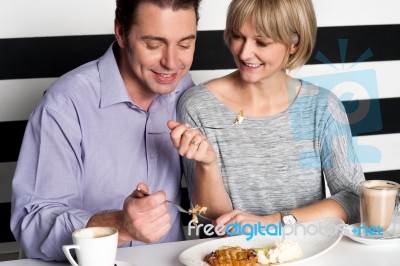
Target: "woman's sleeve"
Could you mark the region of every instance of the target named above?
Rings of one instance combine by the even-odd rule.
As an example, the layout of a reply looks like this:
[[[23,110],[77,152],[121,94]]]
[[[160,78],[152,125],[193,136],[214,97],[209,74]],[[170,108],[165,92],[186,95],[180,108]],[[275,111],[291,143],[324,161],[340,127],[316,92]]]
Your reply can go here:
[[[321,133],[321,158],[324,175],[331,194],[331,198],[340,204],[344,209],[347,215],[349,224],[359,222],[360,218],[359,203],[359,185],[365,178],[354,147],[350,128],[347,116],[343,105],[335,95],[329,95],[327,102],[327,109],[325,110],[324,121]]]

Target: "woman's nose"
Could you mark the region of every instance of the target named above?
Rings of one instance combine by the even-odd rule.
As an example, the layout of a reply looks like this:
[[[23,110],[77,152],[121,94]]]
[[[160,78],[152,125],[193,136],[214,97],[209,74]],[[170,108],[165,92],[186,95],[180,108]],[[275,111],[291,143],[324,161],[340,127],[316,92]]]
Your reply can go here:
[[[249,58],[253,55],[253,47],[251,43],[252,42],[246,41],[244,42],[243,42],[240,53],[240,58],[243,60],[245,60]]]

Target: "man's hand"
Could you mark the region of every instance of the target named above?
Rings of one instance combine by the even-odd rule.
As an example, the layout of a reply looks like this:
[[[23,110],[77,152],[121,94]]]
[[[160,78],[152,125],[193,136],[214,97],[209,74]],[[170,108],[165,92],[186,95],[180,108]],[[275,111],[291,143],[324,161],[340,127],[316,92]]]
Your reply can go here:
[[[123,226],[127,234],[131,236],[133,240],[149,243],[158,241],[171,229],[171,218],[166,205],[166,197],[164,192],[160,191],[145,197],[142,193],[134,193],[125,199],[123,207]],[[148,191],[147,185],[140,183],[137,187],[144,191]]]
[[[115,227],[118,231],[118,241],[119,245],[132,241],[139,241],[149,243],[158,241],[171,229],[171,217],[167,210],[165,193],[160,191],[146,197],[143,193],[134,193],[133,195],[129,195],[124,201],[123,210],[103,212],[93,215],[88,222],[86,227],[102,226]],[[137,188],[147,192],[148,188],[146,184],[142,183],[139,183]]]

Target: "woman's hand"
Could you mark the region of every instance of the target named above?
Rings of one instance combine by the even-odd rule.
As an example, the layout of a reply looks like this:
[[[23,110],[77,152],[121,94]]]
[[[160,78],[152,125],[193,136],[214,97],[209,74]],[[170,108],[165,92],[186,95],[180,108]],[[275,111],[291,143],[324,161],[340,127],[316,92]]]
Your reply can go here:
[[[190,126],[176,122],[177,121],[170,120],[168,123],[168,127],[172,130],[170,135],[174,146],[178,151],[180,155],[188,159],[191,159],[203,164],[210,164],[216,162],[216,156],[215,152],[207,140],[206,136],[197,129],[190,129]]]
[[[197,129],[191,129],[189,125],[179,123],[172,120],[168,122],[168,126],[171,130],[170,136],[174,147],[178,150],[179,154],[187,159],[195,161],[194,168],[194,175],[186,177],[189,187],[193,188],[193,193],[191,197],[191,202],[195,205],[197,204],[208,207],[206,217],[212,219],[232,210],[232,204],[223,184],[221,172],[219,167],[216,153],[204,134],[203,134]]]

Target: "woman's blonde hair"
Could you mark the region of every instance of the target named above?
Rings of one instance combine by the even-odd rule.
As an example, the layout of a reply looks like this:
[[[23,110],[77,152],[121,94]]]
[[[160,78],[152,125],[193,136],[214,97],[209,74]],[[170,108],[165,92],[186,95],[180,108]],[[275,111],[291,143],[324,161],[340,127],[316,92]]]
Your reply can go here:
[[[297,45],[298,50],[293,54],[289,56],[288,61],[285,67],[288,69],[295,69],[305,64],[310,57],[314,48],[316,39],[317,27],[316,19],[314,9],[311,0],[233,0],[229,5],[224,36],[225,43],[230,47],[233,34],[237,33],[244,24],[246,20],[251,16],[255,29],[262,35],[289,47],[293,44]]]

